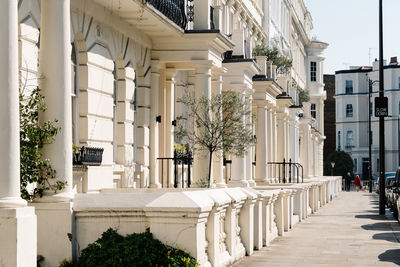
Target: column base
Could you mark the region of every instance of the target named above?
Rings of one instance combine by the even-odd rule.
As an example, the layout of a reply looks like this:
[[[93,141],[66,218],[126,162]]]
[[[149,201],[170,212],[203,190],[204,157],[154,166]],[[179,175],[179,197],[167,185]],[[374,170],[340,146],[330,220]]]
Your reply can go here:
[[[151,185],[148,187],[153,188],[159,189],[162,188],[162,185],[159,183],[155,183],[153,184],[149,184]]]
[[[223,182],[224,183],[218,183],[214,184],[216,185],[216,188],[227,188],[227,184]]]
[[[2,266],[18,266],[25,267],[36,266],[37,248],[37,221],[34,207],[22,207],[18,208],[0,208],[0,261]]]
[[[74,221],[72,208],[73,204],[72,202],[45,203],[39,203],[31,203],[30,205],[35,207],[37,218],[37,235],[38,239],[37,246],[37,251],[38,255],[42,255],[44,257],[43,266],[59,266],[60,262],[64,259],[68,260],[72,258],[72,244],[68,236],[72,234],[73,240],[76,240],[75,232],[72,226]]]
[[[253,180],[248,180],[249,187],[255,187],[256,186],[256,182]]]
[[[25,207],[27,206],[27,202],[20,197],[3,197],[5,198],[0,198],[0,208],[12,208]]]
[[[262,186],[269,185],[271,184],[269,180],[270,179],[265,178],[267,179],[260,180],[256,180],[253,182],[255,182],[257,186]]]
[[[242,181],[229,181],[228,185],[226,186],[229,187],[249,187],[249,183],[245,180],[240,180]]]
[[[74,199],[76,192],[72,190],[68,190],[70,191],[65,191],[54,194],[50,193],[52,192],[47,192],[40,198],[34,200],[35,203],[66,203],[70,202]]]

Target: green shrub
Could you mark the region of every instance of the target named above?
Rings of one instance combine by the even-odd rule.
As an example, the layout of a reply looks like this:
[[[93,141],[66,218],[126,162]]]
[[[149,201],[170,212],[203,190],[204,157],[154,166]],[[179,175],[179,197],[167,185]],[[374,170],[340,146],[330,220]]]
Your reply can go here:
[[[103,266],[107,267],[134,266],[169,266],[173,267],[184,266],[190,267],[198,266],[196,259],[192,257],[187,253],[177,248],[165,245],[157,239],[155,239],[148,229],[143,233],[133,233],[125,237],[117,233],[116,230],[110,228],[102,234],[101,238],[96,241],[83,250],[78,260],[74,265],[76,267],[87,267],[94,266],[98,267]]]
[[[57,134],[60,130],[56,119],[39,123],[39,112],[46,112],[46,106],[44,96],[40,94],[39,88],[36,88],[30,92],[26,92],[22,89],[19,94],[20,126],[20,189],[22,198],[29,201],[42,197],[45,191],[52,191],[56,192],[65,188],[66,182],[59,180],[54,169],[52,168],[50,160],[43,157],[41,150],[44,145],[53,143]],[[28,190],[31,183],[36,185],[32,190]]]

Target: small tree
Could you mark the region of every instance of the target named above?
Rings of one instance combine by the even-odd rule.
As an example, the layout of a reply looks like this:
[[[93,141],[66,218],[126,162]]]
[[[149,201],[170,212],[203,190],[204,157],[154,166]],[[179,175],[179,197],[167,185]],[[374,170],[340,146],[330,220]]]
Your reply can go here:
[[[205,97],[195,98],[188,94],[177,101],[187,106],[187,111],[185,115],[177,118],[177,126],[176,137],[179,139],[185,139],[190,143],[195,153],[197,150],[204,151],[208,151],[209,156],[208,181],[208,187],[210,187],[211,180],[212,156],[214,152],[219,151],[240,157],[245,155],[247,149],[252,142],[252,134],[250,125],[246,125],[245,121],[243,120],[244,116],[250,115],[250,111],[245,102],[243,102],[239,93],[231,91],[224,91],[222,94],[212,95],[211,100]],[[189,122],[193,123],[194,127],[187,127],[185,122]]]
[[[333,151],[328,157],[325,163],[324,164],[324,175],[329,177],[332,173],[335,176],[342,176],[349,172],[353,175],[353,167],[354,169],[353,161],[350,155],[347,153],[343,151]],[[332,172],[331,162],[335,162],[335,166]]]
[[[270,47],[259,45],[257,45],[253,50],[253,56],[266,56],[268,60],[272,61],[273,64],[277,66],[277,72],[281,74],[287,74],[289,73],[291,68],[292,68],[292,60],[280,54],[279,49],[276,47]]]
[[[31,201],[38,197],[42,197],[44,191],[49,190],[57,191],[63,189],[67,183],[61,181],[51,182],[49,181],[56,178],[56,172],[51,166],[49,159],[43,159],[40,150],[44,144],[48,144],[52,143],[60,128],[56,126],[57,120],[51,121],[47,121],[40,125],[38,121],[38,112],[46,112],[46,106],[44,102],[44,98],[40,93],[39,89],[37,88],[31,92],[24,94],[24,90],[21,90],[19,95],[20,125],[20,183],[21,197],[26,200]],[[35,183],[35,188],[29,191],[28,186]]]

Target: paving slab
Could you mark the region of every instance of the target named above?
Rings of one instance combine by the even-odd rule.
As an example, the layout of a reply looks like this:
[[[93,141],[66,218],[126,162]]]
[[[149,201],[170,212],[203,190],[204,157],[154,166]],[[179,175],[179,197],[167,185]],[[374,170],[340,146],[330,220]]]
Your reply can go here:
[[[251,257],[246,257],[234,265],[235,267],[264,266],[314,266],[355,266],[400,266],[400,225],[391,215],[389,211],[383,216],[378,216],[378,197],[377,193],[353,192],[342,192],[334,201],[321,208],[319,211],[297,225],[283,237],[279,237],[272,242],[270,246],[255,252]]]

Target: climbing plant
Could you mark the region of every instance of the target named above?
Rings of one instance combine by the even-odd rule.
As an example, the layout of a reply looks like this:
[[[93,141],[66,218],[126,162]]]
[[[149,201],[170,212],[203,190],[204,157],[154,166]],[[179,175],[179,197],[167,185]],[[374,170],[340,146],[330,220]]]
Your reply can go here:
[[[67,184],[56,179],[56,172],[51,166],[50,160],[43,158],[41,151],[43,145],[52,143],[60,129],[57,125],[56,119],[39,123],[38,116],[39,112],[46,112],[46,107],[43,94],[42,96],[38,87],[29,92],[25,92],[22,88],[19,95],[20,125],[20,183],[21,197],[27,201],[31,201],[36,198],[42,197],[44,192],[50,190],[55,192],[64,188]]]

